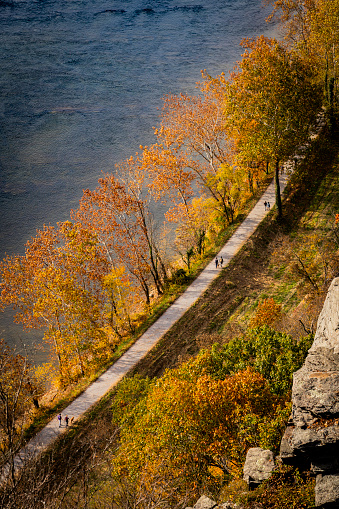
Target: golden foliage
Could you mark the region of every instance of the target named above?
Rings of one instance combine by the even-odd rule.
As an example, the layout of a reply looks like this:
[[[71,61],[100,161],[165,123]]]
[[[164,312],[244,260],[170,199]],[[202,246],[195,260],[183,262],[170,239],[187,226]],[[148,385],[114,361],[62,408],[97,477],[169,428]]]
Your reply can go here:
[[[273,298],[263,299],[263,300],[259,302],[255,316],[250,320],[249,326],[253,328],[256,327],[260,327],[266,325],[271,326],[278,320],[281,315],[281,305],[276,303]]]

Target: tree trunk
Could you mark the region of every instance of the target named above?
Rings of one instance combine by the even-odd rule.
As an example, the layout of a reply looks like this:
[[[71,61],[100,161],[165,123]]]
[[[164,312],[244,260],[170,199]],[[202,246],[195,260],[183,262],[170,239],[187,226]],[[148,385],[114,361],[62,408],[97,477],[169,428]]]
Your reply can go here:
[[[248,168],[248,180],[249,190],[250,194],[253,194],[253,174],[250,168]]]
[[[279,172],[279,162],[280,161],[276,160],[275,167],[275,195],[276,203],[278,214],[277,213],[278,219],[282,219],[282,205],[280,189]]]

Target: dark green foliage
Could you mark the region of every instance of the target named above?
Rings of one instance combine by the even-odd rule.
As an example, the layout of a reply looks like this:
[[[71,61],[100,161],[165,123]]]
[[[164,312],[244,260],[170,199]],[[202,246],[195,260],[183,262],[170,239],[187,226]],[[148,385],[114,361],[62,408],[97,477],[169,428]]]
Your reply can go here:
[[[189,278],[187,276],[185,270],[181,268],[181,269],[176,270],[171,279],[171,282],[175,284],[183,284],[187,282]]]
[[[209,370],[214,377],[222,379],[228,374],[232,374],[249,366],[253,367],[257,371],[267,380],[273,393],[280,396],[287,393],[291,388],[293,372],[300,368],[308,350],[311,346],[313,340],[313,336],[307,336],[296,342],[291,336],[284,333],[278,332],[267,326],[249,329],[245,337],[235,339],[223,346],[217,345],[213,346],[208,360]]]

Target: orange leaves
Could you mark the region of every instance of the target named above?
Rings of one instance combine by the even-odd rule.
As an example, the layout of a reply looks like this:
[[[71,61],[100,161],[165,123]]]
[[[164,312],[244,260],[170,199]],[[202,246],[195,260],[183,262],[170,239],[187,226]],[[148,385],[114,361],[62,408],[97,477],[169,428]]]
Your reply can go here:
[[[227,85],[225,80],[220,77],[213,79],[204,74],[204,82],[198,86],[202,92],[202,96],[187,96],[182,94],[178,96],[165,96],[161,119],[161,128],[155,132],[166,146],[185,147],[190,154],[194,155],[198,154],[208,162],[216,165],[225,161],[229,154],[230,144],[225,128],[223,109],[223,97]]]
[[[182,364],[176,369],[169,370],[159,379],[150,383],[146,380],[142,381],[137,377],[124,381],[118,390],[113,407],[113,413],[121,427],[121,440],[113,460],[113,469],[119,473],[123,467],[125,476],[141,483],[146,477],[150,486],[159,482],[159,488],[174,488],[173,480],[179,475],[182,483],[178,488],[180,497],[185,491],[217,489],[232,476],[241,476],[243,463],[248,448],[258,446],[274,450],[278,445],[290,412],[289,404],[292,373],[301,366],[310,342],[296,342],[290,337],[267,327],[251,331],[250,337],[233,340],[222,347],[215,345],[211,351],[202,351],[197,357]],[[141,403],[134,405],[137,394],[142,394]],[[128,402],[121,408],[121,401]]]
[[[91,228],[96,235],[108,264],[114,269],[117,264],[124,265],[145,294],[146,302],[149,303],[149,280],[152,276],[159,294],[162,286],[160,275],[157,271],[157,265],[154,258],[157,256],[154,244],[151,220],[146,201],[138,197],[142,190],[142,181],[138,180],[139,169],[138,162],[131,158],[124,164],[123,173],[134,174],[135,180],[127,180],[129,184],[123,184],[110,174],[105,175],[99,182],[99,186],[92,192],[87,190],[80,202],[80,208],[71,214],[86,227]]]
[[[139,472],[141,479],[145,474],[145,463],[147,462],[147,476],[152,476],[151,471],[158,471],[156,465],[163,465],[167,467],[161,471],[164,480],[179,471],[187,472],[187,487],[192,486],[193,481],[206,482],[210,474],[210,467],[218,467],[222,482],[226,474],[240,470],[240,464],[248,447],[258,444],[258,426],[266,421],[274,411],[276,398],[272,395],[264,378],[258,373],[249,368],[219,380],[207,374],[199,373],[200,370],[190,369],[192,363],[187,363],[175,370],[168,371],[163,377],[150,387],[146,399],[134,410],[130,410],[136,417],[132,420],[126,416],[132,426],[123,427],[118,455],[115,461],[125,463],[132,472]]]
[[[165,148],[161,145],[156,144],[150,147],[145,147],[142,154],[142,166],[149,179],[148,187],[152,192],[155,199],[158,200],[164,196],[175,202],[180,202],[188,206],[188,202],[193,194],[192,184],[196,177],[191,169],[192,163],[184,154],[172,149]]]
[[[105,332],[104,326],[107,322],[108,306],[112,299],[112,289],[108,295],[104,283],[104,278],[111,269],[102,253],[95,234],[79,224],[68,222],[58,224],[58,228],[46,227],[26,245],[25,255],[21,257],[9,257],[1,263],[2,281],[1,301],[3,306],[11,305],[17,310],[16,319],[28,327],[45,328],[44,339],[52,344],[59,363],[59,378],[62,384],[94,369],[99,358],[107,359],[111,354],[111,338]]]
[[[215,380],[208,376],[203,376],[198,379],[194,399],[200,415],[209,414],[218,422],[223,423],[223,428],[229,427],[229,433],[232,433],[231,428],[236,425],[237,420],[248,413],[254,413],[258,415],[265,415],[270,407],[273,399],[265,379],[258,373],[249,368],[245,370],[240,371],[234,375],[228,376],[223,380]]]
[[[229,212],[229,189],[233,187],[234,181],[225,181],[220,173],[220,165],[231,164],[234,153],[234,145],[228,129],[224,111],[224,97],[228,90],[228,85],[223,75],[213,78],[203,73],[204,82],[198,85],[202,93],[198,96],[167,96],[164,101],[161,119],[161,127],[156,130],[156,134],[164,147],[175,152],[178,168],[184,163],[190,170],[190,178],[194,175],[196,181],[203,192],[212,198],[215,208],[218,208],[223,220],[232,221],[233,217]]]
[[[281,305],[275,303],[274,298],[263,299],[263,300],[259,302],[257,310],[255,316],[251,320],[249,325],[251,328],[265,326],[263,325],[271,326],[278,320],[281,315]]]
[[[103,175],[95,191],[85,190],[78,210],[71,213],[73,222],[67,221],[55,227],[44,227],[26,245],[25,255],[9,257],[1,263],[0,268],[2,278],[0,307],[14,306],[17,320],[27,327],[45,328],[44,340],[52,345],[58,361],[60,383],[64,384],[94,370],[103,362],[107,362],[119,339],[134,330],[129,310],[139,304],[141,290],[145,293],[146,303],[150,303],[150,286],[153,282],[157,292],[161,293],[166,271],[156,244],[151,215],[148,206],[148,198],[144,183],[145,172],[134,158],[130,158],[121,167],[121,181],[111,175]]]

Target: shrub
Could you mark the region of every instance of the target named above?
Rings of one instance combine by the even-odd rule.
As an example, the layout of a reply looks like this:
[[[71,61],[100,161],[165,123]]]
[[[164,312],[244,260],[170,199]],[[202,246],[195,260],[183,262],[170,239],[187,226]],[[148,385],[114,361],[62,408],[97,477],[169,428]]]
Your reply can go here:
[[[310,472],[301,474],[298,470],[291,467],[282,465],[277,471],[273,473],[270,479],[248,497],[248,503],[244,506],[249,508],[256,507],[268,509],[310,509],[314,508],[314,489],[315,479],[310,476]]]
[[[281,305],[276,303],[273,298],[263,299],[263,300],[259,302],[255,316],[251,320],[249,324],[251,328],[259,327],[267,325],[267,326],[271,326],[280,318],[281,314]]]
[[[245,337],[237,338],[232,340],[224,346],[214,345],[205,362],[209,367],[210,372],[217,378],[223,378],[228,374],[233,373],[250,366],[263,375],[268,382],[272,391],[277,395],[286,395],[291,388],[293,373],[301,367],[307,352],[312,344],[313,336],[309,335],[298,341],[294,339],[289,335],[275,330],[267,326],[263,326],[252,329],[249,329]]]

